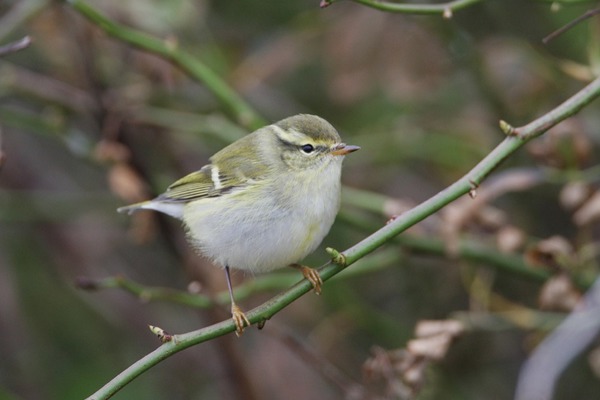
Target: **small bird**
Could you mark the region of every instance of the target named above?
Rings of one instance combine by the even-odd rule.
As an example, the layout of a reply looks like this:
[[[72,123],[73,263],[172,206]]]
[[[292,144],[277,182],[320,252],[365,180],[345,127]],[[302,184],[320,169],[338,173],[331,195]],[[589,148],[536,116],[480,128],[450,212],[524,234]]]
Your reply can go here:
[[[344,156],[360,148],[343,143],[336,129],[327,121],[317,116],[300,114],[261,128],[227,146],[212,156],[209,164],[175,182],[162,194],[151,200],[119,208],[119,212],[131,213],[143,209],[159,211],[183,221],[190,244],[214,263],[224,268],[231,301],[231,312],[238,337],[250,323],[243,311],[235,303],[230,276],[230,268],[254,272],[265,272],[286,266],[291,266],[300,270],[311,283],[317,295],[321,291],[322,279],[317,271],[297,263],[317,248],[330,229],[340,206],[341,170]]]

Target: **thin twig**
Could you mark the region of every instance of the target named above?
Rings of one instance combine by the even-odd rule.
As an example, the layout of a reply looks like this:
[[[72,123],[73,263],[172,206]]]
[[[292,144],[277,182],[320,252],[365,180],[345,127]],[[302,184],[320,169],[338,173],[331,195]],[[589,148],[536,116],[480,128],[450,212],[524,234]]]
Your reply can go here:
[[[595,9],[589,10],[577,18],[555,31],[543,38],[542,41],[544,44],[548,44],[552,40],[558,36],[564,33],[568,30],[572,28],[576,25],[587,19],[588,19],[597,14],[600,14],[600,7]]]
[[[321,376],[340,390],[345,395],[344,398],[364,398],[368,391],[363,385],[352,379],[313,348],[292,332],[277,324],[270,323],[269,327],[268,334],[278,340],[307,364],[310,369],[318,372]],[[359,394],[363,396],[358,397]]]
[[[144,301],[163,301],[200,309],[226,305],[229,301],[229,293],[225,290],[211,296],[183,291],[170,288],[146,286],[122,276],[114,276],[101,279],[94,279],[86,277],[78,277],[75,281],[75,286],[81,289],[90,291],[110,289],[120,289]],[[547,271],[530,265],[520,256],[502,253],[491,247],[472,243],[466,240],[459,243],[456,255],[458,259],[481,264],[534,282],[544,282],[552,275]],[[261,276],[246,282],[236,287],[236,298],[241,301],[259,293],[266,293],[285,289],[298,280],[298,273],[279,272]],[[445,243],[441,240],[409,234],[394,238],[394,242],[414,254],[445,257],[447,253]],[[343,274],[343,279],[349,279],[394,265],[398,265],[398,253],[396,249],[391,249],[378,252],[362,259],[360,265]],[[370,219],[359,218],[350,213],[340,213],[340,220],[358,228],[373,230],[373,224]],[[582,289],[589,289],[589,282],[577,282]]]
[[[351,0],[365,6],[387,12],[411,14],[419,14],[423,15],[438,14],[442,15],[446,18],[451,18],[454,12],[480,2],[483,0],[456,0],[440,4],[412,4],[398,3],[375,0]],[[324,8],[338,1],[339,0],[322,0],[320,4],[320,8]]]
[[[405,230],[436,212],[448,204],[472,190],[473,184],[478,185],[509,156],[530,140],[540,135],[552,127],[580,110],[592,101],[600,96],[600,77],[589,84],[579,92],[547,114],[527,125],[516,129],[517,134],[508,136],[476,166],[462,178],[446,189],[409,211],[401,215],[395,220],[344,252],[346,263],[342,265],[327,263],[319,271],[323,280],[326,281],[350,265],[384,245]],[[182,350],[232,332],[236,329],[233,320],[229,319],[202,329],[174,336],[172,341],[165,343],[155,350],[134,363],[92,395],[89,399],[105,399],[109,398],[137,377],[161,361]],[[253,324],[264,322],[312,289],[310,282],[302,280],[284,292],[274,297],[258,307],[245,314]]]
[[[0,47],[0,56],[4,56],[21,50],[24,49],[29,46],[32,42],[31,38],[28,36],[26,36],[19,40]]]

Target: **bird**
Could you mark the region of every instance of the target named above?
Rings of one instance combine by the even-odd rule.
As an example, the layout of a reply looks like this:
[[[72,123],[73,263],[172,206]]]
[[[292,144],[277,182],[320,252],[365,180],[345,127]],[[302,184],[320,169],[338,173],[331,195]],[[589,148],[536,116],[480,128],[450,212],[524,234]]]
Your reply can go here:
[[[318,271],[298,263],[317,248],[329,231],[340,208],[342,161],[346,155],[361,148],[343,143],[337,130],[326,120],[316,115],[298,114],[260,128],[230,144],[210,157],[210,163],[171,184],[164,192],[153,199],[119,208],[118,212],[130,214],[140,210],[155,210],[182,221],[189,243],[202,255],[224,269],[230,298],[232,319],[238,336],[251,324],[242,309],[236,304],[231,281],[230,268],[259,274],[287,266],[299,269],[318,295],[321,291],[322,281]]]

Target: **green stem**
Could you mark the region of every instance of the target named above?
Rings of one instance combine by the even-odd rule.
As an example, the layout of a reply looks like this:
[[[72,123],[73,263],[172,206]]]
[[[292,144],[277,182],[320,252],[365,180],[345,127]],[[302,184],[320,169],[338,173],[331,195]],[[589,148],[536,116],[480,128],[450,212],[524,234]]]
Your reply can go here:
[[[425,15],[434,15],[438,14],[442,15],[446,18],[451,18],[454,12],[468,7],[483,1],[484,0],[456,0],[438,4],[410,4],[377,0],[350,0],[352,1],[374,9],[386,12],[397,13]],[[575,4],[588,3],[590,0],[536,0],[540,2],[545,2],[553,4],[571,5]],[[321,0],[321,7],[324,8],[341,0]]]
[[[168,288],[154,287],[145,286],[121,276],[116,276],[97,281],[89,281],[83,277],[77,280],[77,285],[83,289],[94,290],[112,288],[118,288],[130,293],[143,300],[148,301],[167,301],[186,305],[191,307],[206,308],[214,305],[214,302],[207,296],[185,292]]]
[[[86,3],[80,0],[69,0],[71,7],[111,36],[140,49],[157,55],[177,66],[194,79],[204,84],[239,122],[244,126],[255,129],[265,125],[265,120],[213,71],[198,59],[180,49],[177,44],[165,41],[116,23]]]
[[[375,0],[351,0],[353,1],[369,7],[383,11],[396,13],[417,14],[427,15],[434,14],[440,14],[448,18],[452,17],[453,12],[467,7],[482,1],[483,0],[456,0],[441,4],[413,4],[397,3]],[[323,0],[320,7],[325,7],[339,0]]]
[[[402,215],[390,223],[344,252],[346,261],[345,266],[329,263],[320,269],[321,276],[324,281],[342,271],[345,267],[372,252],[411,226],[431,215],[456,199],[470,192],[504,160],[527,142],[568,117],[579,111],[593,100],[600,96],[600,78],[597,78],[579,92],[547,114],[523,127],[514,129],[517,135],[509,136],[503,141],[486,157],[461,179],[446,189]],[[133,364],[96,392],[88,399],[105,399],[109,398],[134,379],[153,366],[172,355],[189,347],[232,332],[236,330],[233,321],[230,319],[202,329],[174,336],[172,341],[166,343]],[[291,303],[312,289],[312,285],[306,280],[302,280],[287,290],[247,313],[248,319],[253,323],[264,322]]]
[[[186,292],[169,288],[146,286],[121,276],[113,276],[97,280],[84,277],[78,277],[75,282],[76,286],[83,290],[92,291],[110,289],[120,289],[146,302],[155,301],[161,301],[174,303],[196,308],[204,309],[220,305],[228,305],[230,300],[228,291],[224,290],[211,296]],[[298,272],[281,272],[265,275],[245,282],[235,288],[236,300],[241,301],[255,294],[284,289],[298,281]],[[393,263],[397,264],[399,254],[396,249],[391,248],[386,251],[382,251],[362,260],[360,265],[344,274],[344,279],[386,268]],[[420,239],[424,243],[427,239]]]

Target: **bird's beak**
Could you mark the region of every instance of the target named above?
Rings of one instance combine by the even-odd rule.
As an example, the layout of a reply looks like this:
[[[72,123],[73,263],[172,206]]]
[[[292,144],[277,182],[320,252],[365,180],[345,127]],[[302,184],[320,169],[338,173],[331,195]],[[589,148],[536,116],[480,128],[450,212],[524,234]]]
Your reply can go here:
[[[359,150],[360,148],[359,146],[351,145],[347,145],[343,143],[340,143],[332,147],[331,154],[337,156],[343,156],[349,153]]]

